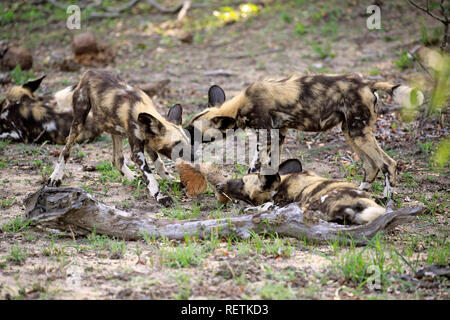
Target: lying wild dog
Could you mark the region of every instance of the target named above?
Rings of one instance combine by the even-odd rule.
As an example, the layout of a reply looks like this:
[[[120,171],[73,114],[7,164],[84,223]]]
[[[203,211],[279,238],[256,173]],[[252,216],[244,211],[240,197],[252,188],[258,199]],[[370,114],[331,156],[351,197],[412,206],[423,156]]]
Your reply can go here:
[[[39,97],[34,94],[44,77],[29,81],[21,86],[14,86],[7,91],[5,99],[0,102],[0,138],[6,138],[20,141],[26,143],[40,143],[47,141],[58,144],[64,144],[69,133],[72,120],[72,112],[59,112],[56,108],[56,104],[50,95]],[[84,132],[77,138],[76,142],[81,142],[96,138],[100,133],[95,127],[91,116],[87,118]]]
[[[256,173],[247,175],[240,179],[232,179],[221,185],[215,186],[218,191],[233,198],[245,201],[253,205],[259,205],[271,201],[280,206],[295,202],[299,202],[306,212],[317,214],[324,220],[347,224],[363,224],[371,222],[386,212],[384,208],[375,203],[366,192],[360,190],[351,183],[321,177],[310,171],[302,171],[301,162],[295,159],[289,159],[280,164],[278,173],[271,175],[263,175]]]
[[[181,156],[185,147],[191,148],[188,138],[181,127],[182,109],[180,105],[173,106],[169,111],[167,120],[158,113],[150,98],[140,89],[129,86],[116,74],[106,71],[86,71],[77,85],[64,89],[55,95],[60,105],[64,105],[68,102],[72,104],[74,117],[67,142],[48,183],[53,186],[61,184],[64,166],[70,154],[71,149],[76,139],[83,131],[86,118],[91,113],[98,130],[102,132],[106,131],[111,134],[113,142],[113,163],[128,180],[134,180],[134,174],[124,162],[123,149],[123,137],[127,137],[130,145],[133,160],[142,173],[151,195],[162,205],[167,206],[173,201],[169,196],[160,193],[158,183],[152,174],[147,163],[144,152],[148,153],[155,166],[158,174],[163,178],[171,178],[167,172],[158,154],[163,154],[171,159],[173,150],[182,150],[177,156]]]
[[[375,106],[377,102],[375,91],[380,90],[392,95],[395,101],[402,104],[409,103],[410,88],[403,86],[363,79],[356,75],[318,75],[292,76],[279,80],[268,79],[255,82],[231,100],[226,101],[224,90],[215,85],[210,88],[208,94],[208,108],[194,117],[186,127],[193,138],[195,134],[201,133],[203,143],[211,140],[205,132],[211,129],[219,129],[224,135],[227,129],[238,128],[269,129],[279,129],[279,145],[281,149],[288,128],[304,131],[325,131],[341,123],[346,140],[361,159],[365,173],[360,189],[366,189],[375,179],[380,169],[385,176],[385,197],[390,193],[390,185],[396,185],[396,162],[387,155],[379,146],[373,134],[373,129],[376,119]],[[258,171],[261,167],[261,162],[266,166],[270,161],[271,142],[269,136],[267,148],[262,147],[250,165],[249,173]],[[419,105],[423,102],[423,94],[418,92]]]

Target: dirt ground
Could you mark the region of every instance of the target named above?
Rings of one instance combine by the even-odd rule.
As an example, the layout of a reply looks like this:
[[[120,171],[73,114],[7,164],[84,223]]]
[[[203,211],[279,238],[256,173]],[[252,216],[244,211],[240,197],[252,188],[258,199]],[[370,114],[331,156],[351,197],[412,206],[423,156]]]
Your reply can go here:
[[[95,234],[84,237],[28,226],[23,219],[23,201],[26,195],[39,189],[51,171],[63,146],[46,143],[39,145],[0,140],[0,299],[450,299],[448,277],[416,276],[421,268],[438,265],[449,267],[449,166],[437,167],[430,160],[441,140],[449,134],[448,108],[443,128],[439,117],[431,117],[423,122],[404,122],[398,112],[380,113],[374,133],[383,150],[403,165],[394,199],[397,207],[421,204],[427,207],[427,213],[381,237],[367,247],[344,246],[336,243],[320,244],[279,237],[275,235],[255,236],[248,240],[229,239],[176,241],[149,239],[126,241]],[[162,114],[174,103],[182,103],[185,120],[205,107],[209,85],[222,85],[229,99],[258,78],[286,76],[293,73],[339,73],[354,72],[370,78],[405,83],[424,78],[424,70],[415,62],[402,69],[396,64],[402,52],[423,44],[423,27],[431,34],[440,28],[436,22],[410,7],[405,1],[381,1],[382,30],[369,30],[366,26],[368,1],[259,1],[257,15],[224,25],[212,13],[228,3],[234,10],[239,8],[240,1],[194,1],[195,6],[189,11],[182,30],[193,35],[192,43],[184,43],[166,21],[175,21],[176,15],[162,14],[143,3],[116,18],[81,20],[81,30],[70,30],[65,27],[65,13],[49,5],[0,5],[2,21],[0,38],[31,48],[34,58],[33,75],[47,74],[38,94],[49,94],[77,82],[86,67],[74,72],[62,72],[56,65],[62,58],[71,56],[70,39],[74,34],[90,30],[115,50],[115,62],[106,68],[115,70],[131,85],[171,79],[169,93],[152,97]],[[76,145],[66,169],[63,185],[82,188],[106,204],[136,213],[147,212],[164,218],[183,219],[196,218],[209,219],[243,214],[244,203],[219,204],[210,189],[195,199],[187,197],[184,190],[162,184],[179,201],[171,208],[161,210],[143,186],[125,182],[116,170],[110,168],[112,141],[107,134],[93,142]],[[324,133],[299,133],[291,131],[286,140],[282,158],[300,158],[304,168],[332,178],[348,179],[358,185],[362,178],[361,164],[346,142],[339,127]],[[380,289],[369,287],[369,265],[376,265],[380,271]],[[238,176],[245,172],[246,166],[229,165],[221,168],[232,176]],[[375,198],[383,196],[381,175],[371,190]],[[205,72],[220,69],[231,71],[231,76],[205,76]],[[14,20],[5,23],[8,10],[14,11]],[[83,171],[86,165],[97,166],[97,171]],[[4,93],[11,83],[0,86],[0,98]],[[165,160],[170,171],[175,174],[172,161]],[[126,143],[125,154],[130,156]]]

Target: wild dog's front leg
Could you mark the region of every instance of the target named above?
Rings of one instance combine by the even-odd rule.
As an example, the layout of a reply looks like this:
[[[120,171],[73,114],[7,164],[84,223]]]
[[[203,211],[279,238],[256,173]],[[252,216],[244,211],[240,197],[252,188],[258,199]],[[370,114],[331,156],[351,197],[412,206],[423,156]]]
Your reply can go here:
[[[174,180],[174,177],[170,174],[167,171],[162,160],[161,159],[158,153],[152,150],[148,149],[146,149],[146,150],[155,166],[155,168],[158,174],[161,178],[166,179],[172,181]]]
[[[248,168],[247,173],[248,174],[254,173],[259,171],[261,166],[259,144],[257,143],[255,152]]]
[[[263,133],[258,130],[257,139],[257,146],[255,154],[248,169],[248,173],[258,172],[264,167],[273,167],[276,171],[281,161],[281,153],[283,144],[287,133],[287,129],[273,129],[271,130],[263,130]],[[276,141],[279,145],[273,145],[272,141]],[[275,161],[278,161],[278,163],[272,163],[275,157]],[[263,137],[264,133],[267,135]]]
[[[110,135],[112,136],[113,148],[113,163],[120,172],[124,175],[126,179],[130,181],[134,181],[136,174],[125,164],[124,160],[123,149],[123,140],[121,136],[117,135]]]
[[[244,212],[247,213],[254,213],[265,212],[269,210],[273,210],[279,207],[272,202],[267,202],[263,204],[262,205],[249,207],[244,209]]]
[[[156,200],[160,205],[167,207],[173,203],[173,200],[168,196],[160,193],[159,185],[157,181],[154,177],[149,168],[145,158],[144,151],[144,147],[143,143],[138,143],[136,144],[132,142],[132,139],[129,139],[131,150],[132,148],[132,159],[140,169],[143,175],[144,180],[147,185],[148,189],[150,193]]]
[[[370,162],[371,163],[364,166],[365,170],[370,170],[365,172],[365,181],[372,183],[375,179],[380,168],[383,173],[385,180],[384,196],[390,198],[392,192],[391,187],[395,186],[397,175],[396,162],[385,153],[379,146],[376,140],[371,132],[367,132],[361,136],[354,139],[356,145],[367,157],[366,163]]]
[[[359,188],[361,190],[365,190],[370,188],[371,183],[366,181],[374,181],[379,171],[379,169],[376,165],[355,143],[353,139],[349,135],[348,131],[344,131],[344,135],[348,143],[361,160],[363,166],[364,176],[363,180]]]

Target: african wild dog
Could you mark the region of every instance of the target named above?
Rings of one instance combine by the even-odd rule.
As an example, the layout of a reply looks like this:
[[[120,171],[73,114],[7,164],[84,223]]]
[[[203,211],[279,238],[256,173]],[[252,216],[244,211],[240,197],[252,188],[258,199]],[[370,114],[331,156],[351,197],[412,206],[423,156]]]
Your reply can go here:
[[[72,103],[74,117],[67,142],[48,183],[52,185],[60,185],[63,175],[63,169],[76,138],[83,132],[85,120],[89,113],[92,113],[96,126],[101,132],[105,131],[111,134],[113,142],[113,163],[127,179],[134,180],[134,174],[124,162],[122,137],[127,137],[130,145],[133,160],[142,173],[151,195],[162,205],[167,206],[173,201],[170,197],[159,192],[159,186],[152,174],[147,163],[144,152],[148,153],[154,164],[158,174],[163,178],[171,178],[167,172],[158,154],[163,154],[171,159],[173,150],[181,150],[176,156],[181,156],[186,146],[190,152],[190,143],[181,126],[182,109],[180,105],[173,106],[169,111],[167,120],[158,113],[150,98],[141,90],[128,85],[116,74],[106,71],[86,71],[77,85],[67,88],[55,95],[60,100],[71,101]]]
[[[395,85],[384,82],[377,82],[363,79],[356,75],[320,75],[292,76],[279,80],[268,79],[255,82],[246,89],[229,101],[225,101],[225,93],[221,88],[215,85],[210,88],[208,94],[208,102],[209,108],[198,114],[191,120],[186,129],[193,135],[199,132],[203,135],[209,129],[219,129],[224,135],[226,130],[231,128],[274,129],[279,129],[279,144],[281,148],[288,129],[296,129],[302,131],[325,131],[341,123],[344,134],[347,141],[363,162],[364,180],[359,189],[366,189],[375,179],[380,169],[384,173],[385,179],[385,195],[390,194],[390,185],[395,185],[396,179],[396,162],[387,155],[379,146],[373,134],[373,129],[376,119],[375,106],[377,102],[376,90],[384,91],[392,95],[397,102],[404,102],[406,86]],[[261,167],[261,163],[265,164],[270,163],[270,138],[269,136],[267,149],[261,148],[257,156],[250,165],[249,173],[258,171]],[[418,98],[420,105],[423,100],[423,95],[419,93]],[[201,142],[210,141],[208,137]]]
[[[321,177],[310,171],[302,171],[301,162],[293,158],[280,164],[278,173],[271,175],[262,175],[255,173],[247,175],[240,179],[232,179],[221,185],[216,186],[217,190],[236,199],[242,200],[253,205],[258,205],[272,200],[277,205],[284,205],[294,202],[299,202],[306,212],[317,214],[324,220],[347,224],[363,224],[371,222],[385,213],[385,209],[374,202],[366,192],[360,190],[351,183]]]
[[[6,138],[20,141],[26,143],[40,143],[47,141],[58,144],[64,144],[69,133],[72,120],[72,111],[62,112],[58,110],[55,101],[50,94],[41,97],[34,95],[45,75],[37,79],[29,81],[21,86],[14,86],[7,91],[5,99],[0,102],[0,138]],[[86,128],[81,135],[77,138],[76,142],[81,142],[96,138],[100,133],[95,127],[93,123],[92,117],[88,117],[85,126]]]

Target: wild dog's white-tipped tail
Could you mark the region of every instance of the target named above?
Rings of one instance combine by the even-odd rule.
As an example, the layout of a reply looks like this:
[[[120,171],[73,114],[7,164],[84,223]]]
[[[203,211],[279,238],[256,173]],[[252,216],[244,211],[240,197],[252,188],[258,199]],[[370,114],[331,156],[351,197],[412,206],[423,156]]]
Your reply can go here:
[[[422,92],[417,89],[414,89],[404,85],[402,85],[395,88],[392,95],[395,102],[401,106],[407,108],[415,108],[423,104],[424,96]]]
[[[72,99],[74,90],[74,86],[69,86],[64,89],[57,92],[56,92],[54,96],[59,109],[63,110],[66,109],[71,108],[72,104]]]
[[[380,206],[374,206],[366,208],[363,211],[355,215],[355,222],[359,224],[364,224],[369,223],[373,221],[386,212],[386,209]]]

